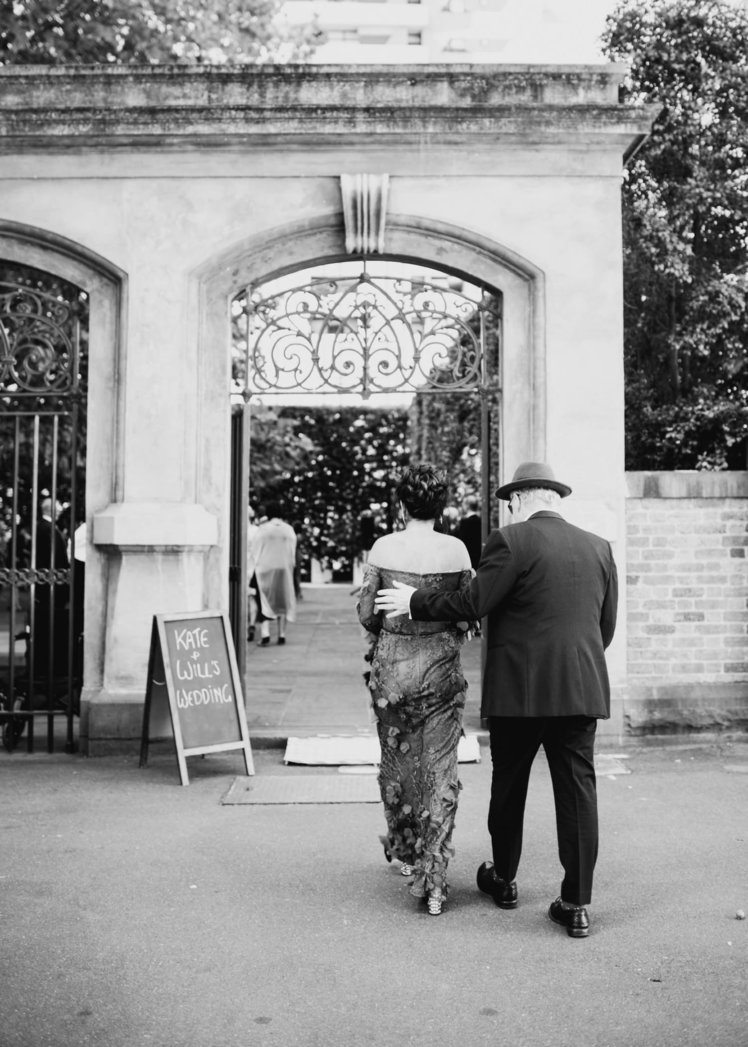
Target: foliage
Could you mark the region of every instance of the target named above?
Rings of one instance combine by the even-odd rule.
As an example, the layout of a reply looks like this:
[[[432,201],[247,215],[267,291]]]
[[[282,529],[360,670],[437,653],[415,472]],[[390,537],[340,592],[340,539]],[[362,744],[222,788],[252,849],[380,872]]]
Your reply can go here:
[[[217,0],[208,3],[197,0],[15,0],[0,6],[0,64],[40,64],[45,65],[101,63],[207,63],[212,64],[302,60],[312,52],[317,29],[313,25],[296,29],[283,28],[276,19],[280,5],[279,0]]]
[[[435,395],[416,394],[410,412],[410,426],[417,460],[430,463],[444,471],[450,482],[448,504],[458,506],[468,495],[481,496],[481,433],[480,400],[478,394],[461,392]]]
[[[279,478],[284,482],[288,477],[307,470],[313,460],[317,448],[307,436],[299,431],[300,422],[296,418],[286,416],[278,410],[268,406],[253,406],[250,415],[250,463],[253,492],[252,501],[263,501],[277,495]]]
[[[349,408],[307,408],[285,407],[279,410],[279,419],[285,427],[285,440],[302,441],[306,450],[303,461],[264,473],[264,479],[252,471],[251,500],[253,505],[278,499],[284,502],[286,519],[298,526],[308,551],[321,560],[350,562],[362,552],[361,517],[372,513],[379,534],[391,530],[393,523],[391,499],[394,476],[409,460],[407,445],[407,416],[404,411]],[[261,455],[253,450],[253,462],[259,462]]]
[[[649,138],[628,166],[623,188],[627,469],[745,468],[748,431],[748,175],[748,21],[742,11],[716,0],[625,0],[608,19],[604,43],[608,58],[631,62],[627,94],[636,100],[663,105]]]

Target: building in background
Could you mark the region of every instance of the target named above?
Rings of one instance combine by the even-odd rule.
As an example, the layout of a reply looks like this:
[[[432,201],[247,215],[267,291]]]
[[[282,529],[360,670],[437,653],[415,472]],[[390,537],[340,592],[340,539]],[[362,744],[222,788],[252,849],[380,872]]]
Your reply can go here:
[[[614,11],[619,0],[285,0],[280,17],[296,25],[316,23],[321,31],[320,42],[311,61],[317,64],[366,64],[415,63],[592,64],[605,62],[599,43],[607,16]],[[731,4],[748,12],[748,0],[727,0]]]
[[[307,24],[314,20],[323,35],[312,60],[316,64],[463,63],[591,63],[604,61],[597,43],[607,15],[616,3],[612,0],[443,0],[286,0],[281,16],[293,24]]]

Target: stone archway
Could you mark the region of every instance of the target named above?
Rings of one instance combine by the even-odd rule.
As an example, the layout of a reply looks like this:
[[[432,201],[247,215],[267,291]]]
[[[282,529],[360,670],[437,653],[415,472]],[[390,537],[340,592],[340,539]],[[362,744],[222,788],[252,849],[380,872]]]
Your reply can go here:
[[[342,218],[340,214],[278,229],[260,237],[243,240],[204,264],[196,273],[197,384],[202,402],[197,443],[201,457],[197,474],[197,499],[219,519],[219,541],[206,557],[205,589],[209,605],[225,605],[228,572],[229,520],[226,496],[230,458],[230,439],[226,417],[226,400],[230,379],[229,299],[242,287],[317,264],[346,258]],[[545,377],[544,282],[542,270],[502,246],[468,230],[412,216],[389,215],[385,257],[432,266],[493,286],[504,296],[502,375],[503,402],[499,442],[501,471],[505,463],[534,456],[543,457],[545,449]]]
[[[96,623],[101,640],[89,665],[89,754],[139,737],[151,614],[167,609],[227,606],[229,553],[230,425],[225,405],[230,373],[229,299],[239,286],[346,256],[346,181],[387,188],[385,241],[369,251],[456,274],[501,290],[504,302],[500,473],[505,474],[524,458],[549,456],[574,488],[576,519],[616,540],[619,570],[625,573],[620,194],[621,168],[647,135],[658,108],[620,100],[624,67],[465,67],[429,65],[395,72],[391,67],[93,67],[5,69],[0,122],[4,145],[3,215],[21,228],[59,229],[70,239],[25,240],[26,249],[84,269],[81,286],[100,280],[112,288],[93,295],[92,323],[106,326],[112,346],[122,337],[122,369],[103,344],[100,395],[92,395],[93,424],[101,435],[91,484],[97,490],[94,535],[105,619]],[[616,685],[626,685],[624,614],[610,662]],[[110,257],[128,274],[126,303],[124,276],[100,261]]]

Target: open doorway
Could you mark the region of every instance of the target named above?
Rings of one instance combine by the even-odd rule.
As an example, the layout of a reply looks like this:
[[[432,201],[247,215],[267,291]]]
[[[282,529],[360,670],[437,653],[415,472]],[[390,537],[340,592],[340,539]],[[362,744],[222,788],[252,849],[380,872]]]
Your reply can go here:
[[[231,613],[240,665],[247,671],[249,704],[258,666],[251,640],[252,605],[247,600],[247,529],[251,514],[281,499],[298,541],[299,612],[346,619],[357,633],[353,598],[373,540],[395,527],[392,482],[403,465],[424,460],[443,468],[450,481],[450,500],[440,526],[452,532],[470,507],[477,505],[483,541],[496,520],[489,479],[497,473],[500,393],[501,293],[461,275],[398,260],[358,258],[335,262],[284,275],[241,290],[232,300],[233,389]],[[293,662],[295,644],[289,643],[284,666]],[[337,587],[340,599],[330,597]]]

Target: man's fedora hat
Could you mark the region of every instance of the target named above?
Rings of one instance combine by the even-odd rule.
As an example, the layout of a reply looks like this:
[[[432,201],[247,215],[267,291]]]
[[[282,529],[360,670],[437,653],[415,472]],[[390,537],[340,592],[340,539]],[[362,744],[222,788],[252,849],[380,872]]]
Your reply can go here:
[[[539,462],[523,462],[517,468],[511,482],[503,485],[495,493],[501,499],[508,500],[513,491],[522,489],[535,488],[541,488],[550,489],[559,493],[563,498],[571,494],[571,487],[557,481],[552,469],[548,464]]]

